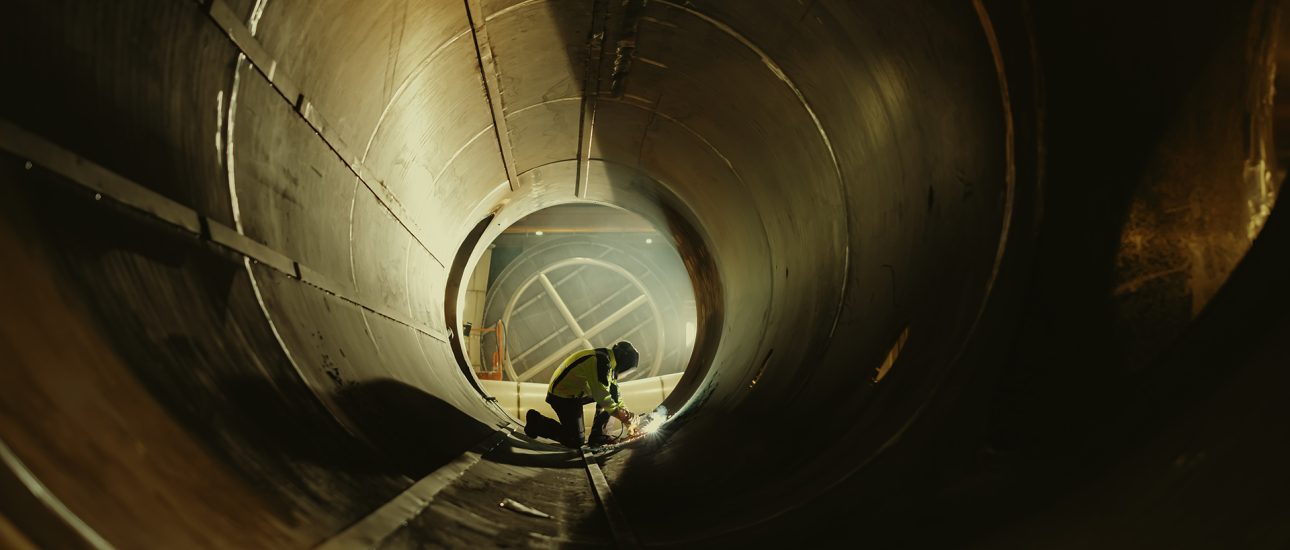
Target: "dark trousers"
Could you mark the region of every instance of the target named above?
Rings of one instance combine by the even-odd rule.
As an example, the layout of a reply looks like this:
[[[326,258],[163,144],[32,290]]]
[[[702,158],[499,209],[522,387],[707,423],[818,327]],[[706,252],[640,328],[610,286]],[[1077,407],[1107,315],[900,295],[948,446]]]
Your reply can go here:
[[[531,409],[527,415],[528,431],[536,436],[552,439],[570,447],[576,448],[581,446],[584,440],[583,421],[583,405],[594,402],[590,397],[578,398],[564,398],[548,393],[546,400],[557,414],[558,421],[549,418]],[[591,431],[591,437],[602,434],[610,416],[598,403]],[[611,395],[616,402],[619,398],[617,384],[611,386]]]

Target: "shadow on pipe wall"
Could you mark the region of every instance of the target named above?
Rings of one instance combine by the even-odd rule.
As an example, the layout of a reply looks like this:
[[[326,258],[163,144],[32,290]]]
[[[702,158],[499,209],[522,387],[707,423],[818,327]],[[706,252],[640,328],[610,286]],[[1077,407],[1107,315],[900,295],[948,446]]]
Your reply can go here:
[[[1013,226],[1025,247],[994,266],[1006,173],[998,86],[975,13],[928,3],[783,2],[755,12],[736,2],[659,2],[629,18],[616,1],[601,28],[595,139],[579,124],[591,22],[587,4],[561,12],[554,1],[523,4],[492,27],[507,98],[518,178],[514,210],[578,198],[580,169],[587,199],[645,208],[683,249],[704,314],[693,371],[682,384],[706,402],[678,421],[670,438],[620,452],[604,465],[647,542],[824,543],[843,530],[874,544],[1081,546],[1112,540],[1139,545],[1280,546],[1286,541],[1284,416],[1287,248],[1285,207],[1266,217],[1280,176],[1269,164],[1271,1],[1108,6],[1056,2],[1030,5],[1049,106],[1016,125],[1018,149],[1018,197],[1035,191],[1042,170],[1028,157],[1046,153],[1049,165],[1042,227],[1024,196]],[[0,161],[0,252],[5,256],[0,437],[49,492],[114,544],[304,548],[340,531],[479,439],[487,410],[457,374],[449,349],[349,302],[130,212],[6,154]],[[141,0],[107,5],[16,3],[1,39],[5,71],[23,84],[0,91],[2,117],[222,222],[232,224],[219,123],[236,52],[195,3]],[[443,276],[431,266],[423,284],[410,285],[411,255],[432,263],[368,193],[257,72],[244,70],[239,127],[244,207],[292,258],[364,287],[364,297],[436,326]],[[444,491],[448,502],[410,524],[434,540],[466,542],[450,506],[478,511],[484,523],[529,528],[497,510],[495,495],[524,486],[548,496],[565,523],[532,529],[599,545],[609,540],[577,463],[514,442],[479,462],[475,479]],[[402,145],[433,146],[433,156],[474,159],[491,148],[424,141],[439,128],[473,134],[430,117],[438,93],[475,100],[477,80],[430,81],[381,140],[373,166],[435,214],[487,195],[484,184],[430,186],[400,172]],[[343,110],[350,91],[331,76],[382,72],[369,63],[316,68],[309,46],[331,37],[310,26],[315,6],[282,2],[265,39],[312,94],[351,140],[379,119],[377,103]],[[361,208],[357,250],[346,267],[341,219],[350,199]],[[878,387],[867,381],[907,326],[908,341]],[[452,28],[458,4],[425,3],[424,19]],[[991,268],[1001,268],[993,306],[975,323]],[[556,37],[525,61],[528,24]],[[4,499],[0,513],[25,519],[28,501]],[[473,75],[469,55],[444,61],[457,75]],[[363,87],[393,98],[393,83],[365,78]],[[369,36],[346,31],[337,43],[370,45]],[[278,334],[263,313],[268,301],[281,322]],[[1030,232],[1040,234],[1030,279]],[[777,72],[749,44],[773,54]],[[376,284],[402,270],[404,283]],[[488,115],[472,103],[471,125]]]

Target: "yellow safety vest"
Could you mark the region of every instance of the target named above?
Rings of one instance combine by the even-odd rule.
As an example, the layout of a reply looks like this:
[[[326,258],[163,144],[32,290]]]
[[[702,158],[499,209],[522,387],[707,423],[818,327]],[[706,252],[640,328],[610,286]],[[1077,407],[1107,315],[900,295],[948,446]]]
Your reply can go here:
[[[571,355],[555,370],[548,388],[549,393],[558,397],[575,399],[591,397],[604,411],[612,413],[623,406],[613,399],[611,388],[614,384],[616,360],[611,349],[599,348],[579,351]],[[608,372],[606,376],[607,383],[601,383],[598,376],[598,351],[604,351],[609,361]]]

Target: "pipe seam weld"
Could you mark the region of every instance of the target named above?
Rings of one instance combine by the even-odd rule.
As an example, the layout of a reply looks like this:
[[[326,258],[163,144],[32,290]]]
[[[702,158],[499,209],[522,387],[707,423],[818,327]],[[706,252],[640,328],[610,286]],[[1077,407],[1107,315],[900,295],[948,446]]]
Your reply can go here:
[[[207,12],[211,21],[220,28],[234,46],[255,68],[346,167],[368,190],[381,205],[426,252],[442,268],[447,267],[429,246],[430,239],[425,236],[426,232],[416,223],[391,189],[378,179],[360,158],[352,153],[349,146],[336,133],[320,110],[264,47],[223,0],[211,0]]]
[[[96,199],[106,197],[132,210],[214,244],[223,249],[265,266],[358,307],[443,342],[449,339],[444,332],[408,317],[381,304],[369,304],[346,292],[327,276],[280,251],[245,235],[182,204],[25,130],[4,119],[0,119],[0,149],[17,157],[26,159],[64,178],[75,185],[95,194]]]

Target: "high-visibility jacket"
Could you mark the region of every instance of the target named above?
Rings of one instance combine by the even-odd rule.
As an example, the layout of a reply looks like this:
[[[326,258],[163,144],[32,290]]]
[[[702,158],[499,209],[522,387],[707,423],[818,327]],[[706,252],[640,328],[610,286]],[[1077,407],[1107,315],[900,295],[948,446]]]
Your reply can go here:
[[[606,412],[612,413],[623,407],[622,403],[614,398],[612,388],[617,385],[615,369],[617,364],[611,349],[598,348],[580,351],[571,355],[555,370],[548,388],[550,394],[564,398],[585,399],[589,398],[598,404],[599,408]]]

